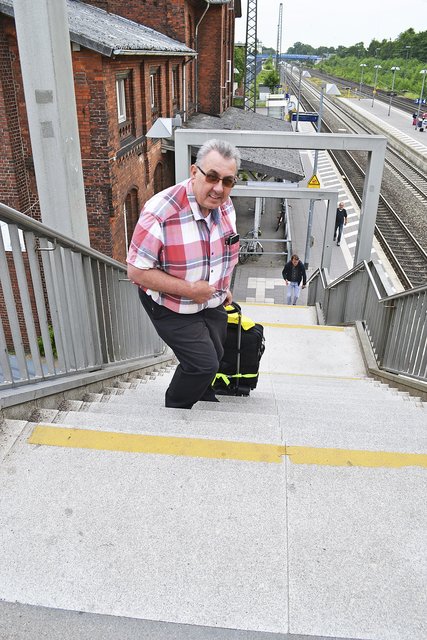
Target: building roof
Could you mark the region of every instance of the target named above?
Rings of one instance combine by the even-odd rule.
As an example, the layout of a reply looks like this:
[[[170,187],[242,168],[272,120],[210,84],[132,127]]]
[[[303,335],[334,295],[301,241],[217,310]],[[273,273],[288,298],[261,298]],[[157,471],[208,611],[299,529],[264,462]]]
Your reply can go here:
[[[273,177],[294,182],[300,182],[305,176],[299,152],[291,149],[249,148],[241,148],[240,152],[242,160],[241,169],[261,173]],[[231,106],[221,116],[217,117],[199,113],[191,117],[188,122],[182,126],[186,128],[207,129],[270,131],[277,131],[288,132],[293,130],[291,124],[279,119],[240,109]]]
[[[109,57],[116,55],[178,55],[195,56],[196,52],[184,44],[148,27],[104,10],[77,0],[66,0],[68,11],[68,21],[71,41]],[[13,0],[0,0],[0,12],[13,17]]]

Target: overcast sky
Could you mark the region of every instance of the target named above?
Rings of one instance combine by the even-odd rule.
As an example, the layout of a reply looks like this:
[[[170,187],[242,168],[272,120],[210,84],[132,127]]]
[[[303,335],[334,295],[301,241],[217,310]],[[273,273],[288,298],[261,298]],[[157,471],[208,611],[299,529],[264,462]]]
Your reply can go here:
[[[362,41],[367,48],[372,39],[396,39],[399,34],[411,27],[417,32],[427,31],[427,0],[414,0],[407,2],[400,0],[358,0],[351,2],[344,0],[318,0],[317,2],[306,0],[287,2],[282,0],[282,53],[298,41],[315,47],[322,46],[349,46]],[[257,38],[266,46],[276,48],[278,28],[280,0],[257,0]],[[246,42],[246,24],[247,0],[241,0],[242,8],[242,17],[236,19],[236,42]]]

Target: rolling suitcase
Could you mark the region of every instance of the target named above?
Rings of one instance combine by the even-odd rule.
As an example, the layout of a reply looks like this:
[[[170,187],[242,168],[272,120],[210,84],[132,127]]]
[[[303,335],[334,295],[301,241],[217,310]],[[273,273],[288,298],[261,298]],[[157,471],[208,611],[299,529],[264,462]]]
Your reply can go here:
[[[250,390],[256,388],[259,376],[259,363],[265,348],[265,342],[262,325],[256,323],[247,318],[242,319],[241,307],[237,304],[233,303],[226,308],[228,315],[227,335],[224,347],[224,354],[220,364],[219,370],[212,385],[217,395],[249,396]]]

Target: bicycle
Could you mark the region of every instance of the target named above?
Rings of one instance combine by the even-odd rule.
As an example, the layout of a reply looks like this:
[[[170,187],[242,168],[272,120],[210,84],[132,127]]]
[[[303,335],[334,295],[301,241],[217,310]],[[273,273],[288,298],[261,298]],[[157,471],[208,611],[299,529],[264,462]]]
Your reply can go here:
[[[259,259],[264,251],[263,247],[261,243],[258,239],[258,237],[254,237],[256,231],[252,230],[245,235],[240,241],[239,255],[238,260],[239,264],[245,264],[250,257],[253,260],[259,260]]]

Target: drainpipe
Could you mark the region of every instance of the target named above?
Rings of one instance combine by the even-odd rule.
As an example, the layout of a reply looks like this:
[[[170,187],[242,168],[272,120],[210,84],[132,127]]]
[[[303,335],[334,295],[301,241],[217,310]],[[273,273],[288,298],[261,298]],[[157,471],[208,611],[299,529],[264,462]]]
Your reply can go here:
[[[193,61],[193,57],[183,62],[183,72],[182,85],[183,107],[183,121],[184,123],[188,121],[187,106],[187,90],[186,71],[186,67],[189,63]]]
[[[202,15],[195,28],[195,50],[198,55],[198,29],[210,6],[209,0],[205,0],[206,2],[206,7]],[[198,57],[196,57],[195,64],[195,98],[196,112],[198,112]]]

